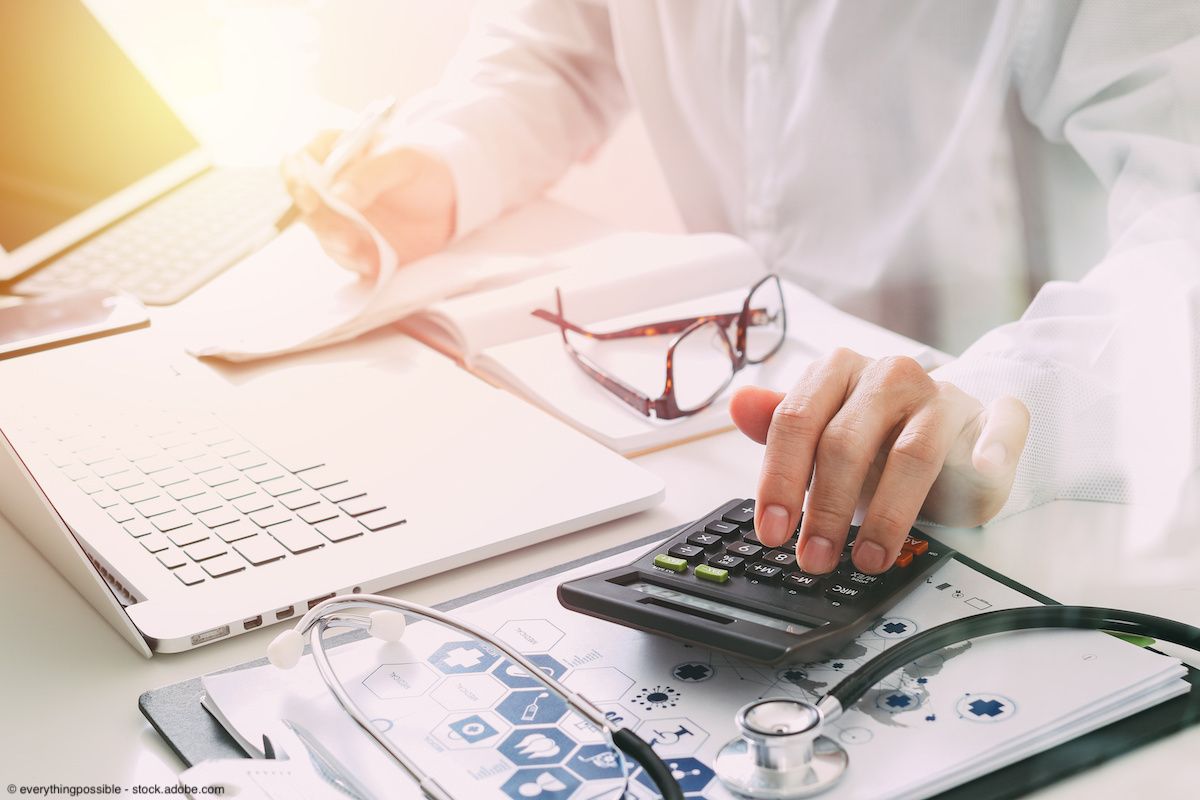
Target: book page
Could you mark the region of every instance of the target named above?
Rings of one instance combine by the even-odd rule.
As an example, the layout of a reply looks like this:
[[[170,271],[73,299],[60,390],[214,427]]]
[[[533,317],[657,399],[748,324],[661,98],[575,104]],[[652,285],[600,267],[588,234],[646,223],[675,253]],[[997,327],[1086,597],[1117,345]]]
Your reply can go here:
[[[400,324],[402,329],[469,363],[485,348],[543,334],[547,324],[531,315],[536,308],[555,310],[555,288],[562,292],[566,318],[583,325],[640,310],[654,308],[754,283],[766,271],[752,248],[741,239],[727,234],[674,235],[624,232],[608,235],[572,248],[549,254],[543,260],[540,273],[520,282],[485,292],[475,292],[433,304],[429,309]]]
[[[850,769],[825,798],[925,797],[1188,691],[1180,662],[1099,632],[1069,630],[1010,633],[953,645],[895,671],[823,730],[850,754]],[[688,796],[733,800],[711,769],[716,752],[735,734],[733,715],[741,705],[760,697],[789,697],[813,702],[873,657],[918,632],[983,610],[1035,605],[1033,599],[953,559],[861,635],[841,656],[816,663],[771,667],[567,611],[554,597],[558,583],[630,562],[631,551],[470,604],[453,611],[532,659],[541,669],[594,702],[610,720],[644,738],[671,767]],[[401,642],[360,641],[331,650],[332,663],[344,686],[376,727],[456,797],[509,800],[607,796],[621,785],[621,767],[598,731],[491,646],[433,623],[412,623]],[[208,705],[217,707],[245,741],[254,742],[285,718],[302,725],[377,797],[391,797],[408,779],[337,705],[306,656],[295,670],[283,673],[270,665],[203,678]],[[644,800],[656,796],[644,775],[630,779],[631,796]]]

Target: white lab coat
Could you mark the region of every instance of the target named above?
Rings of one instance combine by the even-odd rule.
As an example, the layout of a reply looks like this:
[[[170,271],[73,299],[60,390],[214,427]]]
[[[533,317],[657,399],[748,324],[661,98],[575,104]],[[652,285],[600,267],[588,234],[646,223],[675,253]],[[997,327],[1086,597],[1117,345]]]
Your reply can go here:
[[[994,301],[994,270],[1024,256],[1012,235],[1010,198],[995,180],[1006,97],[1015,96],[1022,115],[1050,145],[1087,165],[1096,179],[1072,188],[1103,195],[1108,241],[1090,243],[1102,260],[1079,283],[1047,283],[1021,318],[989,332],[939,374],[986,402],[1002,393],[1016,394],[1032,411],[1033,429],[1006,512],[1058,497],[1121,500],[1192,468],[1200,443],[1200,3],[1195,0],[908,0],[609,0],[530,0],[503,4],[479,20],[441,84],[407,106],[391,139],[434,150],[448,160],[458,186],[460,235],[538,193],[601,143],[631,102],[641,115],[688,229],[728,231],[745,237],[773,268],[845,308],[908,328],[926,313],[932,286],[954,281],[959,315]]]

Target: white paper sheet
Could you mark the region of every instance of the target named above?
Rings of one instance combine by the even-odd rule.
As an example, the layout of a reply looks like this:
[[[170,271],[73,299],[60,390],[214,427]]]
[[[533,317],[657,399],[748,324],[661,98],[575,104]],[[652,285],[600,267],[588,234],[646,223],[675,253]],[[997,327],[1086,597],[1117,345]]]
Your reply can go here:
[[[1188,690],[1180,663],[1094,631],[1039,631],[997,636],[943,650],[893,674],[825,731],[849,751],[852,767],[829,798],[925,797]],[[867,631],[842,657],[798,667],[767,668],[569,612],[559,607],[553,592],[560,581],[629,562],[625,554],[488,599],[456,611],[515,647],[649,741],[672,766],[687,792],[711,798],[730,798],[709,769],[716,751],[733,735],[732,715],[742,704],[762,696],[789,696],[812,700],[878,652],[920,630],[979,611],[1028,605],[1031,599],[957,562],[950,562]],[[600,737],[490,648],[428,623],[417,623],[397,645],[367,640],[334,650],[334,666],[351,693],[377,725],[457,797],[559,800],[595,796],[607,787]],[[292,674],[268,666],[203,679],[208,698],[250,742],[282,717],[301,722],[378,796],[387,797],[405,778],[337,706],[306,659]],[[633,780],[637,797],[654,796],[646,784]]]

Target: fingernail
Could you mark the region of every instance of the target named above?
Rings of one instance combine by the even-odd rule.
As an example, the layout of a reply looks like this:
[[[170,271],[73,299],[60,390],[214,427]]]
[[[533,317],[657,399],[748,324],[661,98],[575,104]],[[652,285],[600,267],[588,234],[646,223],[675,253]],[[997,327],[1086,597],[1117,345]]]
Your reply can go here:
[[[801,557],[800,567],[805,571],[816,574],[822,574],[831,570],[834,565],[834,546],[832,541],[822,536],[812,536],[805,540]]]
[[[857,540],[853,548],[853,563],[864,572],[873,574],[883,571],[885,564],[886,552],[882,546],[876,542],[869,540]]]
[[[1007,460],[1007,450],[1003,443],[999,442],[992,442],[982,449],[979,455],[980,461],[988,468],[994,470],[1002,469],[1005,465]]]
[[[789,512],[784,507],[777,505],[769,505],[763,511],[760,523],[760,528],[757,532],[760,540],[772,547],[778,546],[788,539],[790,534],[788,527],[790,516]]]

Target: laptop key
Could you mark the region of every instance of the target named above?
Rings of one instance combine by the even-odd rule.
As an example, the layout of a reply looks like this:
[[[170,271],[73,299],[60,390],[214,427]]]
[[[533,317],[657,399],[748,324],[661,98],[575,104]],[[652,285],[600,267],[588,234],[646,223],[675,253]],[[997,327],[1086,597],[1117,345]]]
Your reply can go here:
[[[176,505],[164,497],[155,497],[148,500],[141,502],[135,504],[135,507],[141,515],[148,518],[166,513],[175,509]]]
[[[196,585],[203,582],[205,578],[203,571],[195,564],[187,564],[173,571],[172,574],[186,586]]]
[[[217,540],[210,538],[194,543],[189,546],[184,547],[184,551],[193,561],[200,562],[227,553],[228,549],[225,544]]]
[[[320,496],[310,489],[303,488],[298,491],[287,494],[279,498],[279,503],[290,510],[296,510],[315,505],[321,501]]]
[[[150,518],[151,524],[160,531],[165,532],[186,526],[191,525],[192,521],[190,516],[176,509]]]
[[[321,492],[326,499],[333,503],[340,503],[364,495],[365,491],[359,489],[351,483],[347,482],[329,487]]]
[[[251,450],[227,458],[228,463],[235,468],[242,471],[268,463],[267,457],[259,451]]]
[[[189,475],[187,479],[182,482],[174,484],[166,488],[167,494],[177,500],[185,500],[189,498],[200,496],[207,492],[207,487],[199,481]]]
[[[152,484],[144,483],[119,492],[121,496],[127,503],[136,504],[160,496],[162,490]]]
[[[123,526],[127,533],[134,538],[139,538],[147,535],[153,532],[153,529],[147,521],[136,518],[125,523]]]
[[[142,459],[136,462],[136,467],[145,474],[151,475],[157,472],[163,471],[175,465],[176,461],[164,455],[157,455]]]
[[[177,465],[173,465],[167,469],[157,472],[150,476],[154,483],[164,488],[190,480],[192,478],[190,473]]]
[[[374,500],[369,497],[364,496],[347,501],[340,505],[341,510],[348,515],[356,517],[382,510],[386,507],[384,503]]]
[[[130,470],[133,465],[125,459],[120,457],[115,457],[90,465],[93,472],[100,478],[106,478],[113,475]]]
[[[360,516],[356,520],[371,531],[377,531],[400,525],[406,522],[406,519],[398,512],[389,509],[385,509]]]
[[[190,513],[198,515],[214,509],[219,508],[223,505],[220,499],[210,492],[206,492],[198,496],[186,499],[182,502],[182,506]]]
[[[234,502],[234,507],[244,514],[251,514],[272,507],[273,503],[269,497],[263,493],[256,490],[254,494],[241,498]]]
[[[337,473],[327,466],[324,465],[298,473],[297,476],[308,485],[314,489],[320,490],[346,482],[346,478]]]
[[[212,454],[207,453],[203,455],[184,462],[185,467],[195,475],[202,475],[205,473],[219,468],[225,466],[225,462]]]
[[[261,484],[261,488],[273,497],[279,497],[297,491],[305,487],[296,479],[288,474],[279,478],[266,481]]]
[[[103,483],[97,479],[89,477],[80,480],[75,483],[77,487],[86,494],[91,495],[102,491],[105,487]]]
[[[303,521],[313,525],[339,516],[339,512],[336,507],[321,500],[318,504],[300,509],[297,514]]]
[[[243,472],[246,477],[257,484],[261,484],[267,481],[282,477],[286,474],[282,469],[273,464],[264,464],[259,466],[248,469]]]
[[[315,526],[317,531],[332,542],[338,542],[363,535],[364,531],[362,526],[357,524],[354,520],[344,517],[336,517]]]
[[[139,472],[135,470],[130,470],[119,473],[108,478],[105,481],[111,489],[118,491],[118,492],[144,483],[144,476]]]
[[[251,564],[257,566],[284,558],[286,553],[283,547],[266,533],[239,540],[232,548]]]
[[[324,540],[311,528],[295,520],[289,520],[283,523],[271,526],[268,531],[271,535],[293,554],[299,554],[323,546]]]
[[[151,553],[157,553],[167,549],[170,545],[166,537],[159,533],[153,533],[138,539],[142,546]]]
[[[230,483],[217,487],[217,491],[220,496],[226,500],[230,501],[251,495],[256,491],[255,485],[243,478],[240,478]]]
[[[77,481],[82,479],[91,475],[90,470],[78,463],[69,463],[61,469],[62,473],[72,481]]]
[[[100,507],[106,509],[116,505],[121,501],[119,496],[114,492],[107,490],[103,490],[91,495],[94,502]]]
[[[201,526],[189,524],[170,531],[166,535],[176,546],[183,547],[205,540],[209,537],[209,532]]]
[[[214,578],[222,577],[245,570],[245,563],[231,554],[226,553],[201,562],[200,567],[210,576]]]
[[[227,525],[223,525],[217,528],[213,531],[218,537],[227,543],[231,543],[257,535],[260,529],[255,526],[248,521],[239,519],[238,521]]]
[[[239,438],[235,438],[224,442],[218,443],[210,447],[211,452],[226,459],[251,452],[252,447],[245,441]]]
[[[277,525],[292,520],[291,514],[281,508],[273,506],[256,512],[249,515],[250,520],[260,527],[265,528]]]
[[[217,508],[198,514],[197,519],[204,525],[209,528],[215,528],[232,523],[241,519],[240,515],[234,510],[226,506],[222,506]]]
[[[107,510],[110,517],[117,523],[124,523],[136,518],[136,514],[132,506],[125,503],[119,503]]]
[[[216,487],[236,481],[239,476],[237,472],[231,468],[225,465],[202,473],[198,476],[204,483],[211,487]]]
[[[157,558],[167,569],[172,570],[189,563],[187,560],[179,550],[169,549],[158,554]]]

